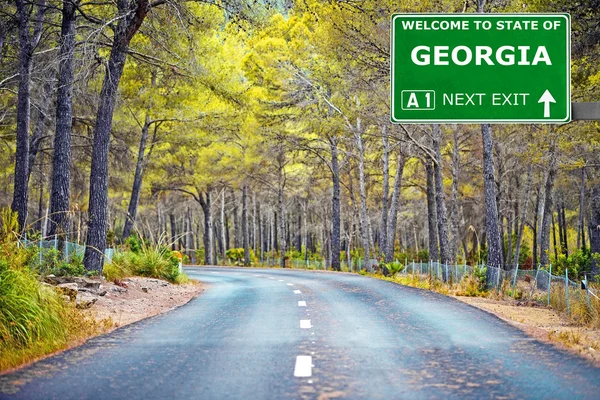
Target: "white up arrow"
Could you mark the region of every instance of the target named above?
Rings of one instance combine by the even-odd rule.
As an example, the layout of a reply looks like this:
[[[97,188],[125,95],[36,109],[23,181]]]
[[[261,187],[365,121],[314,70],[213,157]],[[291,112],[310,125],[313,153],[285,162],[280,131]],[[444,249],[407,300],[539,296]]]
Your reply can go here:
[[[544,103],[544,118],[549,118],[550,116],[550,103],[556,103],[556,101],[549,91],[550,90],[546,90],[541,97],[538,102],[539,103]]]

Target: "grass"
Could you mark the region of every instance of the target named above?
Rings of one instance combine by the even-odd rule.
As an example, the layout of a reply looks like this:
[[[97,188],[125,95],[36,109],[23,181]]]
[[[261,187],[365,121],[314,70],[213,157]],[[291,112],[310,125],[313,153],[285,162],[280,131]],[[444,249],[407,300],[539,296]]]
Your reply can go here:
[[[73,303],[65,299],[53,288],[40,282],[36,271],[32,266],[32,253],[17,246],[16,223],[16,215],[3,210],[0,233],[0,371],[14,367],[48,354],[65,348],[74,342],[101,332],[107,328],[106,323],[99,323],[89,314],[76,308]]]
[[[103,271],[104,277],[109,281],[114,281],[122,279],[129,276],[142,276],[163,279],[173,283],[181,284],[189,281],[186,275],[179,272],[179,261],[168,248],[161,246],[142,246],[137,252],[129,251],[117,253],[110,262],[105,265]]]

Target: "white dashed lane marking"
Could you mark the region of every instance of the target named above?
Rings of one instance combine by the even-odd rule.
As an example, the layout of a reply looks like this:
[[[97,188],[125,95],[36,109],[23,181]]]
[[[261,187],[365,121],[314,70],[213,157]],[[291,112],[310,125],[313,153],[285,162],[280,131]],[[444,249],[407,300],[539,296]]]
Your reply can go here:
[[[296,294],[301,294],[301,291],[299,290],[294,290],[293,292]]]
[[[300,328],[304,329],[308,329],[312,328],[311,321],[312,320],[300,320]]]
[[[298,301],[298,306],[301,307],[306,307],[307,305],[306,306],[306,301]]]
[[[294,377],[312,377],[312,356],[297,356],[296,361],[294,372]]]
[[[287,286],[293,286],[295,285],[291,283],[287,283]]]

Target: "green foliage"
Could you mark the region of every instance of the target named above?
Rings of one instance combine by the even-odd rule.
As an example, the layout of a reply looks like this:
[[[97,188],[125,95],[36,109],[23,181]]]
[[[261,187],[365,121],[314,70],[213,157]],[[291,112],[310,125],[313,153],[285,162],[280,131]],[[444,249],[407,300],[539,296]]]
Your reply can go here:
[[[393,277],[397,274],[403,271],[405,267],[402,263],[394,261],[395,262],[385,263],[381,263],[380,265],[381,267],[386,266],[390,272],[390,276]]]
[[[139,253],[129,252],[122,252],[115,254],[111,262],[104,265],[103,274],[107,280],[112,281],[134,275],[164,279],[171,282],[180,283],[183,278],[179,272],[179,260],[170,249],[160,246],[143,246]]]
[[[590,248],[582,248],[571,254],[568,257],[564,254],[559,254],[558,259],[551,257],[553,274],[563,276],[567,268],[571,279],[579,279],[583,278],[584,274],[591,271],[592,254]]]
[[[226,251],[226,255],[227,259],[231,261],[234,265],[239,266],[244,265],[244,248],[233,248]],[[251,263],[256,263],[256,258],[252,249],[250,249],[250,259]]]
[[[66,301],[51,287],[40,283],[36,271],[28,267],[32,252],[16,245],[17,232],[12,230],[18,226],[12,223],[13,215],[3,210],[2,215],[2,229],[0,233],[0,370],[18,365],[33,358],[64,348],[71,339],[88,336],[100,330],[100,326],[91,318]]]
[[[405,261],[412,262],[413,260],[416,262],[429,262],[429,254],[428,250],[424,249],[417,252],[413,251],[410,249],[404,252],[397,251],[393,254],[395,259],[401,262],[407,262]]]
[[[40,251],[38,247],[32,247],[28,249],[29,256],[29,266],[33,269],[40,275],[44,276],[52,274],[56,276],[83,276],[86,272],[85,268],[84,268],[82,256],[75,254],[71,255],[69,261],[64,260],[63,254],[58,250],[53,248],[47,249],[42,249],[41,263],[40,264],[39,251]]]
[[[139,254],[142,248],[142,244],[141,240],[137,235],[133,234],[127,238],[125,239],[124,244],[128,247],[130,251],[134,253]]]

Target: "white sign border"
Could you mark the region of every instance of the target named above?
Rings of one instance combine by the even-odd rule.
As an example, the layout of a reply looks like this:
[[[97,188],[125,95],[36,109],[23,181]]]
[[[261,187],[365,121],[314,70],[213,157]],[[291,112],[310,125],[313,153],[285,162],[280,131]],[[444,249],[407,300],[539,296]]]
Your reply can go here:
[[[394,13],[391,17],[390,42],[390,89],[391,97],[390,122],[394,124],[434,124],[439,123],[462,124],[487,123],[491,124],[532,123],[556,124],[557,123],[568,123],[572,121],[571,110],[571,18],[570,13],[502,13],[488,14],[474,13],[470,14],[462,13]],[[394,89],[394,40],[395,26],[394,19],[401,17],[413,17],[415,16],[430,18],[437,18],[446,16],[453,17],[479,18],[484,17],[500,18],[505,17],[561,17],[565,18],[567,25],[566,34],[567,38],[567,99],[567,117],[564,119],[511,119],[433,119],[429,120],[417,119],[395,119],[393,114],[395,102]]]

